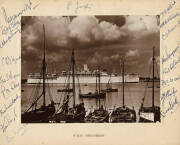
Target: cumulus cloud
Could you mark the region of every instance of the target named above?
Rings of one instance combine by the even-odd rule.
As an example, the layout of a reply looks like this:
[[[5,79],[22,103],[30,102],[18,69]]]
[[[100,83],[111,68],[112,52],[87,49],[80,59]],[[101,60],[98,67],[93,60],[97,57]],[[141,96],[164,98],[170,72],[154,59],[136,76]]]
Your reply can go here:
[[[95,17],[91,16],[79,16],[75,18],[74,18],[69,26],[70,34],[71,37],[76,38],[83,42],[90,42],[91,38],[91,30],[98,25],[98,22]]]
[[[139,55],[139,51],[137,49],[135,50],[130,50],[126,53],[126,57],[130,57],[137,56]]]
[[[127,16],[126,19],[126,23],[123,27],[124,30],[125,28],[125,30],[136,38],[139,38],[150,34],[159,32],[159,26],[157,22],[157,17],[155,16]]]
[[[102,31],[100,32],[103,32],[104,38],[104,39],[108,41],[115,40],[119,39],[122,35],[123,37],[123,32],[121,32],[119,28],[115,25],[112,24],[108,22],[102,21],[104,22],[102,22],[99,24]]]
[[[120,55],[119,54],[115,54],[116,55],[112,55],[110,58],[114,61],[120,60]]]
[[[108,16],[96,16],[96,17],[99,21],[100,22],[104,21],[107,22],[117,25],[119,27],[123,26],[124,25],[126,21],[125,16],[112,16],[114,17]]]
[[[44,23],[45,25],[46,40],[49,42],[46,44],[53,43],[54,45],[61,46],[65,46],[67,45],[68,33],[67,21],[66,18],[60,17],[33,17],[32,19],[33,23],[32,24],[27,26],[22,32],[22,40],[23,38],[22,45],[25,47],[29,46],[27,45],[32,45],[36,43],[41,43],[42,45],[43,37],[43,31],[42,27]],[[22,16],[22,20],[24,24],[26,20],[26,18],[24,21]],[[51,49],[53,49],[52,47]]]
[[[111,43],[118,43],[126,38],[130,37],[139,38],[145,35],[155,33],[159,31],[159,27],[156,22],[157,20],[156,16],[112,16],[78,16],[73,18],[61,17],[32,17],[27,21],[27,17],[22,17],[23,24],[27,22],[29,25],[27,25],[26,29],[23,29],[22,34],[23,43],[22,44],[25,48],[29,45],[38,45],[42,44],[42,39],[43,35],[42,28],[42,24],[45,24],[46,30],[47,44],[51,45],[52,44],[56,46],[49,49],[57,49],[63,47],[74,47],[75,45],[79,48],[82,48],[88,46],[84,44],[88,44],[89,46],[94,45],[106,43],[106,44]],[[74,39],[76,43],[74,45]]]
[[[144,60],[147,54],[147,58],[145,61],[147,62],[151,55],[148,49],[155,45],[159,50],[159,42],[158,38],[159,28],[156,16],[84,16],[62,17],[22,17],[22,33],[21,37],[22,55],[22,65],[24,65],[23,61],[26,61],[26,66],[30,66],[32,63],[32,59],[34,62],[34,67],[40,65],[42,59],[43,37],[43,32],[42,25],[45,24],[46,34],[47,57],[47,61],[51,63],[54,62],[60,66],[56,69],[64,69],[67,64],[70,60],[71,53],[70,51],[73,47],[77,51],[76,55],[77,62],[79,60],[81,67],[83,63],[87,63],[91,66],[95,66],[100,65],[109,70],[114,70],[114,66],[118,72],[119,68],[119,64],[120,56],[127,56],[131,63],[135,62],[140,54],[146,54],[140,57],[141,60],[137,62],[139,63],[144,63],[142,60]],[[128,65],[127,69],[132,68],[133,64],[130,68]],[[24,68],[29,68],[25,67],[21,67]]]
[[[81,42],[89,42],[93,43],[95,41],[102,41],[100,42],[107,41],[114,41],[118,39],[122,36],[125,36],[125,34],[118,26],[113,23],[112,23],[105,21],[99,21],[96,17],[92,16],[76,16],[78,17],[74,18],[69,26],[70,33],[70,37],[75,38]]]

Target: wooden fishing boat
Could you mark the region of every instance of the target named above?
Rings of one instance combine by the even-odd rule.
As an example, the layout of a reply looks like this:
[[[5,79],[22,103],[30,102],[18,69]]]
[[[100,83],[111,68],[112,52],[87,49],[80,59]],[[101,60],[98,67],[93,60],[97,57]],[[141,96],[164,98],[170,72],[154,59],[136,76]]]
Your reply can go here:
[[[86,123],[100,123],[109,122],[109,115],[108,111],[106,111],[103,107],[102,105],[99,109],[94,110],[94,111],[89,113],[85,120]]]
[[[123,98],[122,96],[123,100],[123,106],[121,107],[119,107],[112,111],[114,112],[111,113],[110,122],[114,123],[121,122],[136,122],[136,113],[133,107],[132,109],[126,106],[125,107],[124,94],[124,59],[122,62],[122,71],[123,87]]]
[[[84,122],[85,115],[86,113],[85,109],[84,104],[83,102],[78,104],[76,104],[76,99],[75,101],[76,96],[75,83],[75,62],[74,49],[72,49],[72,55],[71,60],[72,66],[72,93],[73,103],[73,107],[70,108],[69,105],[69,101],[71,97],[69,97],[69,95],[71,92],[67,92],[67,94],[64,99],[64,103],[62,104],[58,110],[62,110],[58,113],[57,111],[54,116],[49,118],[49,122],[66,123],[80,123]],[[68,84],[67,84],[68,86],[70,85]]]
[[[64,88],[66,89],[57,89],[57,92],[73,92],[73,89],[69,88]]]
[[[118,92],[118,89],[116,88],[108,88],[102,91],[107,93],[111,92]]]
[[[144,104],[145,96],[143,97],[141,106],[139,110],[139,114],[140,118],[139,117],[139,122],[158,122],[156,121],[160,122],[160,108],[159,106],[155,106],[154,98],[155,96],[154,91],[155,87],[154,82],[154,78],[155,72],[154,74],[155,69],[155,65],[154,65],[156,60],[155,59],[155,47],[153,47],[153,55],[152,59],[153,69],[153,73],[152,78],[153,76],[152,83],[152,106],[148,107],[144,107]],[[148,84],[147,85],[148,87]]]
[[[99,73],[98,74],[99,81],[98,84],[98,90],[97,87],[95,88],[97,89],[96,94],[96,98],[98,102],[98,109],[96,109],[92,112],[91,112],[86,116],[85,121],[87,123],[99,123],[108,122],[109,120],[109,115],[108,111],[104,109],[102,105],[100,107],[100,103],[101,99],[104,99],[105,97],[104,93],[101,92],[101,88],[100,84],[101,86],[100,79],[100,67],[98,70]]]
[[[21,115],[21,122],[24,123],[35,123],[46,122],[47,118],[51,116],[55,113],[55,109],[54,102],[51,97],[51,103],[48,105],[46,105],[46,85],[45,81],[46,77],[46,53],[45,36],[45,27],[43,24],[44,40],[44,53],[42,63],[43,86],[43,90],[41,95],[40,96],[36,96],[35,100],[33,102],[29,108]],[[43,103],[41,107],[39,108],[37,108],[37,104],[39,100],[43,95]]]
[[[83,94],[81,92],[79,95],[80,98],[97,98],[95,99],[101,98],[102,99],[106,97],[106,92],[102,90],[101,89],[100,84],[101,86],[100,81],[100,76],[101,78],[100,69],[98,74],[96,71],[96,88],[95,92],[91,92]],[[100,89],[99,87],[99,92],[97,88],[99,84]],[[97,77],[99,80],[99,82],[97,82]]]
[[[110,78],[106,86],[107,88],[101,91],[106,93],[113,92],[118,92],[118,89],[116,88],[112,88],[111,77]]]
[[[105,98],[106,97],[106,93],[104,92],[99,92],[101,93],[96,92],[94,93],[90,92],[86,94],[80,94],[79,97],[82,98]]]

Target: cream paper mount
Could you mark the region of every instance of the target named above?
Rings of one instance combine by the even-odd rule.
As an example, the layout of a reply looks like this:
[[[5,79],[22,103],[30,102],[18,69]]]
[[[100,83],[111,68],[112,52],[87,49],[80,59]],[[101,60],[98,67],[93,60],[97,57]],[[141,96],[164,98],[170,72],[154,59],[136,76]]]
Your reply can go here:
[[[116,144],[151,144],[176,145],[180,144],[179,135],[180,126],[179,107],[179,80],[180,76],[179,63],[180,58],[179,54],[179,40],[180,4],[178,0],[174,0],[170,1],[166,0],[153,0],[149,1],[145,0],[112,0],[114,1],[100,0],[95,1],[89,0],[64,0],[60,1],[56,0],[52,1],[24,0],[9,1],[0,0],[0,7],[0,90],[0,140],[2,145],[9,144],[29,144],[33,145],[40,144],[103,144],[107,145]],[[32,123],[21,123],[22,101],[24,96],[22,96],[23,85],[21,83],[24,71],[22,62],[25,54],[22,48],[27,39],[32,42],[36,40],[44,41],[39,37],[34,38],[32,32],[38,28],[31,29],[30,18],[25,21],[29,31],[22,30],[23,26],[22,21],[25,16],[31,16],[36,19],[49,16],[53,19],[43,19],[44,23],[50,23],[56,18],[63,16],[68,16],[72,18],[80,15],[89,16],[92,20],[99,20],[97,23],[101,21],[93,16],[99,16],[107,15],[114,16],[123,16],[127,17],[136,16],[143,16],[138,20],[145,23],[134,26],[129,25],[119,33],[121,26],[114,25],[112,26],[107,22],[101,23],[98,28],[91,31],[91,36],[86,33],[80,33],[79,30],[86,30],[87,20],[80,21],[84,23],[78,27],[77,31],[73,31],[72,36],[83,40],[82,44],[87,44],[91,41],[91,37],[96,40],[104,38],[104,43],[112,37],[117,37],[124,36],[127,29],[141,29],[142,26],[147,26],[142,31],[149,34],[156,32],[155,22],[150,25],[146,25],[149,21],[149,17],[160,15],[159,28],[159,37],[157,40],[152,38],[147,41],[147,48],[150,42],[156,42],[160,38],[160,51],[159,55],[160,77],[160,85],[159,102],[161,109],[161,122],[157,123]],[[70,36],[61,35],[66,29],[61,30],[52,28],[46,34],[51,33],[54,39],[57,33],[61,36],[56,43],[63,47],[66,42],[66,38]],[[34,53],[31,57],[31,64],[26,65],[34,70],[38,53]],[[36,33],[43,38],[42,28]],[[138,37],[141,33],[136,30],[133,34]],[[135,49],[127,55],[138,54]],[[30,52],[35,51],[33,47],[27,48]],[[99,29],[102,25],[107,27],[107,29]],[[147,117],[145,114],[145,118],[154,119],[151,115]],[[55,60],[56,53],[50,57]],[[110,48],[109,55],[113,52],[113,48]],[[47,35],[47,47],[50,41]],[[97,35],[102,33],[97,30],[102,30],[104,35]],[[73,46],[78,46],[76,40]],[[74,30],[75,24],[70,27]],[[111,37],[111,29],[114,33]],[[23,33],[27,31],[28,36]],[[98,58],[105,58],[100,55]],[[115,63],[109,65],[115,66]],[[148,19],[144,19],[145,15]],[[105,19],[100,22],[107,21]],[[144,68],[141,72],[148,68]],[[84,53],[85,57],[88,54]],[[133,17],[131,23],[133,24]],[[131,46],[134,47],[135,43]],[[67,56],[71,56],[69,53]],[[134,65],[138,67],[135,63]]]

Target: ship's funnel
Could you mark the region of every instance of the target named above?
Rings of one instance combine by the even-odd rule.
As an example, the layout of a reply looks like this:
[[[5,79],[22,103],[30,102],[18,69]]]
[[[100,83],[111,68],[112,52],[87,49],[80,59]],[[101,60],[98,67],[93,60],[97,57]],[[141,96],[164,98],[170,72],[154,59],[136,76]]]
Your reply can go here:
[[[87,64],[84,64],[84,71],[89,71]]]

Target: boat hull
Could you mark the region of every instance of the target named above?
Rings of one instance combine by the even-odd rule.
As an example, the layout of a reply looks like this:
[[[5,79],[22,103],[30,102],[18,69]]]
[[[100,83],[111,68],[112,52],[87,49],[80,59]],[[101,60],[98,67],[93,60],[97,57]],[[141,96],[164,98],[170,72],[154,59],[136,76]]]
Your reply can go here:
[[[136,114],[135,110],[131,109],[127,107],[120,107],[118,108],[112,112],[111,117],[111,122],[114,123],[122,122],[123,123],[136,122]]]
[[[56,113],[53,117],[49,117],[48,120],[48,122],[59,123],[84,123],[85,116],[86,112],[84,106],[84,104],[82,103],[78,104],[75,107],[66,109],[64,108],[60,113]]]
[[[141,107],[140,111],[139,109],[139,113],[140,119],[139,117],[139,122],[160,122],[160,107],[156,106],[152,107]]]
[[[48,117],[52,116],[55,112],[55,106],[50,106],[50,105],[48,106],[43,106],[40,108],[39,109],[24,113],[25,114],[22,114],[21,118],[21,122],[24,123],[38,123],[47,122]]]
[[[108,92],[106,93],[113,92],[118,92],[118,89],[110,88],[109,88],[105,90],[101,90],[104,92]]]
[[[82,98],[98,98],[96,99],[101,98],[105,98],[106,97],[106,93],[90,93],[86,94],[80,94],[79,97]]]
[[[88,123],[102,123],[109,122],[109,115],[108,111],[104,110],[94,110],[94,112],[89,114],[85,119],[85,122]]]

